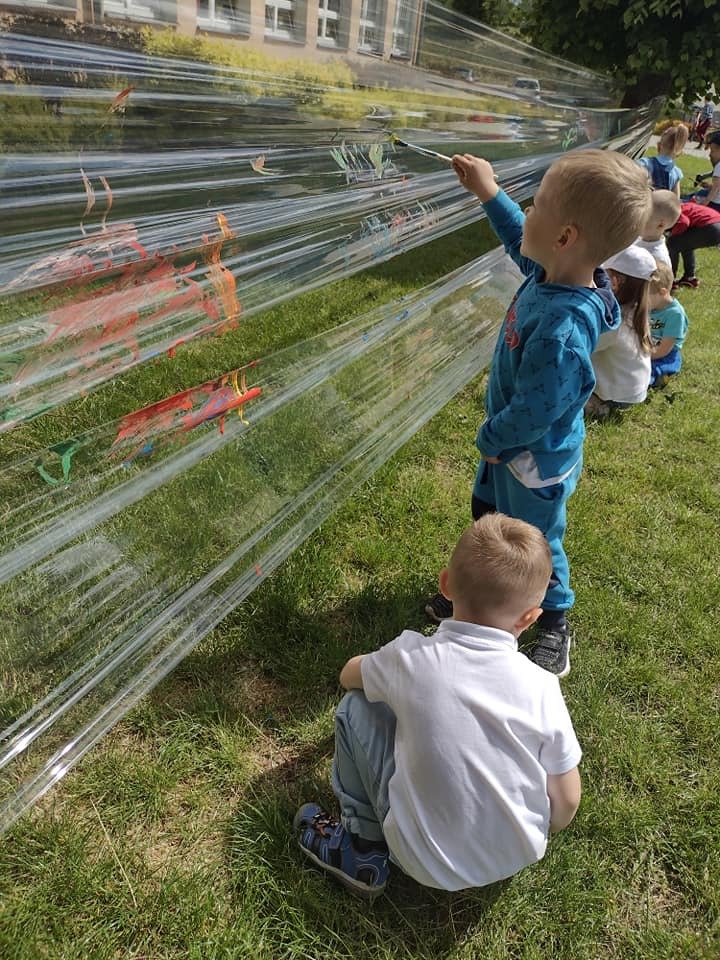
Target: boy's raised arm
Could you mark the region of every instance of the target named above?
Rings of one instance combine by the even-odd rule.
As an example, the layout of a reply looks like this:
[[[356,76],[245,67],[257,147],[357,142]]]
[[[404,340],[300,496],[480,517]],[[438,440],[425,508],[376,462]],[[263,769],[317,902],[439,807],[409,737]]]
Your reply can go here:
[[[500,189],[496,181],[495,175],[491,164],[487,161],[469,154],[453,155],[452,160],[453,167],[460,181],[469,191],[473,193],[484,203],[495,197]]]
[[[536,265],[534,261],[522,255],[520,251],[525,216],[519,206],[499,187],[491,164],[483,159],[467,154],[452,156],[453,167],[462,185],[476,196],[483,202],[489,222],[508,253],[520,268],[524,275],[529,276],[534,272]]]

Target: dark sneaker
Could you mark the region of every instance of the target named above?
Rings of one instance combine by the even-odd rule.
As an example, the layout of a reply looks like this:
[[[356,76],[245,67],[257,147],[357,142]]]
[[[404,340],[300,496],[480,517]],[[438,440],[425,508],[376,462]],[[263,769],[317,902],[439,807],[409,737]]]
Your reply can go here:
[[[571,636],[569,628],[561,629],[547,629],[540,626],[536,632],[534,645],[527,656],[537,665],[561,678],[569,674],[570,670],[569,652],[571,644]]]
[[[696,277],[687,277],[683,276],[677,283],[679,287],[691,288],[695,289],[699,287],[700,283],[699,279]]]
[[[453,614],[453,606],[452,601],[448,600],[442,593],[436,593],[428,602],[425,607],[425,611],[429,618],[435,622],[440,623],[444,620],[452,618]]]
[[[299,844],[306,856],[319,868],[332,876],[356,895],[367,900],[373,900],[384,892],[389,874],[387,850],[374,849],[368,852],[360,852],[354,847],[351,835],[336,818],[331,816],[315,803],[306,803],[298,809],[293,821],[293,831],[299,833]]]

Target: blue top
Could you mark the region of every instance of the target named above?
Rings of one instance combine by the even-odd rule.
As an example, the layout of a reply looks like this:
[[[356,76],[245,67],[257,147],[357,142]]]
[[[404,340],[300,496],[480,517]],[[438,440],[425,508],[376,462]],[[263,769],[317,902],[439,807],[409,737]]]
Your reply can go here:
[[[487,419],[478,432],[477,445],[483,454],[508,462],[524,450],[533,453],[541,478],[545,479],[565,473],[577,462],[585,435],[583,408],[595,385],[591,356],[601,333],[620,326],[621,315],[606,273],[598,268],[595,272],[596,289],[543,282],[545,273],[543,266],[520,254],[524,215],[517,204],[501,190],[496,197],[484,204],[488,219],[510,255],[527,277],[512,300],[498,337],[491,366],[485,400]]]
[[[684,308],[674,297],[672,302],[664,308],[657,310],[652,310],[650,314],[650,320],[651,336],[656,343],[665,338],[675,338],[675,348],[681,349],[687,333],[689,322]]]
[[[682,180],[683,176],[683,172],[679,167],[675,165],[673,158],[669,156],[660,154],[654,157],[646,157],[640,158],[637,162],[648,170],[652,183],[654,189],[666,189],[673,190],[676,184]]]

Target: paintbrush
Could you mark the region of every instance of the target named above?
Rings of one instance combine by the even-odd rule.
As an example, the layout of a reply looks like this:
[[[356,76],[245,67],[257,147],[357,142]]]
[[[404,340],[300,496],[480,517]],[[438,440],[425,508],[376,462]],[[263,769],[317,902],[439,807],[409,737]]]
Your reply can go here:
[[[398,146],[407,148],[421,155],[440,160],[448,164],[452,164],[452,158],[436,151],[410,143],[399,138],[393,133],[389,133],[388,135],[392,143]]]

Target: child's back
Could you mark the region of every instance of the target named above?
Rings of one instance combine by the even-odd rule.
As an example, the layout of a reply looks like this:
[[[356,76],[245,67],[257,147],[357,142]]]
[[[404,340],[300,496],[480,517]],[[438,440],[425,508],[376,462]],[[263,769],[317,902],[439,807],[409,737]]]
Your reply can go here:
[[[676,124],[668,127],[661,136],[658,146],[657,157],[642,157],[638,162],[647,169],[654,190],[671,190],[679,196],[680,186],[683,176],[683,171],[675,164],[675,160],[682,152],[688,140],[688,128],[683,124]]]
[[[650,325],[653,344],[651,355],[651,386],[659,387],[666,384],[669,377],[678,373],[682,365],[682,347],[686,337],[688,328],[688,319],[683,306],[671,295],[673,275],[671,268],[659,263],[656,276],[651,283],[650,292]]]
[[[578,764],[580,755],[557,679],[534,664],[518,651],[515,638],[508,632],[447,619],[430,638],[408,630],[390,644],[364,659],[362,676],[367,699],[388,703],[397,719],[395,738],[395,773],[389,787],[390,808],[382,829],[394,859],[415,879],[428,886],[453,890],[495,882],[540,859],[545,852],[550,819],[550,805],[546,788],[546,775],[563,773]]]
[[[604,265],[610,276],[613,289],[621,307],[622,321],[619,327],[602,335],[592,356],[596,382],[586,413],[600,417],[607,415],[611,407],[627,407],[645,400],[650,380],[651,368],[650,352],[652,344],[649,327],[649,284],[657,269],[657,262],[645,249],[635,244],[608,260]]]

